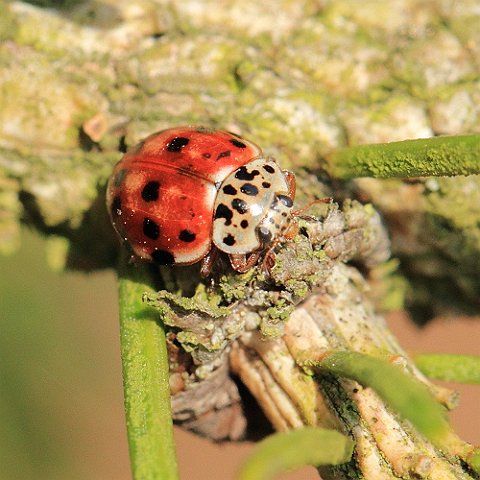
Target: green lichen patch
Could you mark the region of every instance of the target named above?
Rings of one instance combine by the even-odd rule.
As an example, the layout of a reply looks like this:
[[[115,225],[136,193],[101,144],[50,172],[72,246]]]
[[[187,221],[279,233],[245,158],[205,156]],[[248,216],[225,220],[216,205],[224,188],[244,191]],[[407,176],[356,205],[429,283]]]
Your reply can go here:
[[[463,0],[460,2],[443,2],[439,3],[439,8],[440,12],[448,26],[449,30],[456,36],[465,47],[472,60],[477,67],[480,65],[480,32],[478,27],[480,20],[480,14],[478,10],[478,5],[476,0]]]
[[[253,131],[258,142],[273,151],[282,151],[282,158],[287,158],[291,162],[283,162],[281,166],[288,167],[292,165],[315,165],[316,161],[320,155],[330,150],[343,141],[343,133],[329,105],[323,101],[322,97],[311,93],[294,91],[286,91],[278,95],[266,97],[262,100],[257,101],[251,107],[238,110],[238,118]],[[270,147],[272,137],[276,139],[275,144]]]
[[[346,99],[354,99],[360,102],[369,97],[367,92],[392,83],[389,79],[388,62],[388,50],[382,42],[377,42],[366,35],[361,29],[357,29],[350,35],[346,35],[343,26],[339,26],[334,20],[330,23],[327,16],[325,22],[320,22],[316,19],[310,19],[304,25],[279,53],[278,59],[282,58],[277,68],[280,74],[289,82],[299,88],[309,85],[312,91],[321,91],[337,100],[342,108]]]
[[[260,330],[265,337],[275,337],[283,334],[283,328],[290,315],[294,309],[292,302],[284,298],[277,301],[274,305],[265,309],[265,313],[260,324]]]
[[[153,294],[144,294],[144,301],[159,311],[162,322],[169,327],[173,328],[177,340],[187,352],[191,353],[199,363],[204,364],[213,361],[228,346],[229,342],[239,334],[242,324],[238,323],[238,328],[232,328],[229,318],[232,314],[231,308],[214,305],[215,298],[206,298],[203,289],[198,288],[199,294],[190,298],[163,290]]]
[[[224,89],[231,91],[236,88],[233,76],[235,67],[246,55],[244,46],[232,40],[228,40],[220,36],[206,34],[193,37],[179,35],[174,38],[169,37],[156,43],[150,48],[138,53],[119,66],[123,78],[140,85],[141,89],[149,94],[153,94],[159,91],[187,92],[192,95],[196,92],[208,93],[209,87],[219,93]]]
[[[402,81],[408,84],[415,96],[422,98],[432,98],[435,94],[437,88],[475,79],[477,75],[470,59],[469,52],[456,36],[447,30],[438,27],[428,36],[409,43],[408,47],[395,55],[392,60],[393,69],[392,73]]]
[[[467,277],[463,277],[463,288],[478,292],[478,285],[475,279],[480,272],[480,195],[479,190],[480,178],[478,175],[453,179],[444,178],[436,179],[436,184],[432,191],[432,181],[425,194],[426,204],[426,217],[429,230],[433,235],[431,242],[445,254],[450,260],[460,267],[460,282],[462,272],[467,275],[474,275],[467,281]],[[468,198],[468,203],[464,200]]]
[[[195,296],[191,298],[161,290],[155,294],[149,294],[144,297],[145,301],[154,307],[162,311],[165,319],[165,323],[175,326],[175,324],[168,320],[172,318],[173,311],[174,312],[182,311],[184,314],[193,313],[206,316],[217,319],[225,316],[231,313],[231,309],[227,307],[215,306],[209,302],[207,303],[204,298],[199,298]]]
[[[398,94],[390,94],[388,99],[364,106],[360,106],[352,103],[339,114],[344,124],[351,145],[388,142],[410,138],[431,137],[432,133],[426,109],[423,102],[400,93]]]
[[[378,181],[366,178],[356,181],[364,195],[370,195],[371,201],[382,210],[392,238],[392,253],[401,259],[397,272],[387,276],[387,281],[382,280],[380,290],[387,287],[394,305],[405,297],[406,303],[412,306],[418,321],[425,321],[435,313],[457,311],[472,313],[478,309],[478,286],[480,237],[479,232],[479,175],[462,177],[431,177],[413,182],[403,182],[399,180]],[[469,156],[459,156],[457,165]]]
[[[429,34],[434,23],[438,23],[438,14],[431,4],[419,1],[397,2],[378,2],[378,0],[364,0],[361,5],[352,3],[351,0],[340,0],[328,4],[324,14],[326,22],[343,29],[344,33],[356,34],[360,28],[364,34],[391,47],[396,47],[415,38],[421,38]]]
[[[480,82],[477,81],[472,83],[462,84],[450,86],[442,90],[441,95],[432,102],[429,108],[429,115],[433,131],[438,135],[460,135],[466,132],[473,133],[480,133]]]
[[[76,59],[88,57],[98,59],[107,56],[122,56],[126,51],[139,47],[149,36],[164,32],[170,28],[173,22],[168,9],[160,9],[149,1],[137,1],[135,7],[131,7],[131,2],[105,0],[101,2],[88,1],[78,2],[70,7],[54,2],[53,8],[41,8],[21,2],[11,2],[10,8],[19,25],[15,33],[15,41],[24,45],[32,46],[54,58],[67,52]]]
[[[231,36],[242,38],[246,36],[251,37],[256,42],[267,41],[274,44],[291,38],[292,33],[301,26],[305,16],[315,15],[319,11],[319,6],[307,0],[296,1],[292,0],[282,0],[274,3],[266,2],[231,2],[219,4],[217,0],[206,0],[201,2],[187,1],[175,3],[175,12],[182,30],[190,33],[204,30],[205,25],[209,25],[209,31],[222,34],[227,30]]]
[[[57,150],[67,151],[78,147],[78,138],[81,122],[106,106],[104,99],[100,96],[93,85],[85,76],[82,88],[69,82],[63,66],[57,63],[54,68],[47,57],[24,47],[15,47],[10,44],[4,44],[0,49],[0,67],[4,73],[0,79],[0,137],[2,145],[17,149],[25,155],[27,153],[38,154],[39,150],[53,151]]]

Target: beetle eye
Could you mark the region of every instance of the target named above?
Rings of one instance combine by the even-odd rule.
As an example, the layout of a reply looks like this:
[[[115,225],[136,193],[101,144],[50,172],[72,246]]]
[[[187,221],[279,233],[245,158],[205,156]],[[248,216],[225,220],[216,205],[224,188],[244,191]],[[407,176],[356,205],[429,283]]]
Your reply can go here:
[[[290,208],[293,206],[293,202],[291,198],[285,195],[278,195],[277,197],[279,201],[285,205],[286,207]]]
[[[266,244],[271,243],[272,239],[272,232],[267,228],[263,226],[262,226],[258,228],[259,239],[264,243]]]

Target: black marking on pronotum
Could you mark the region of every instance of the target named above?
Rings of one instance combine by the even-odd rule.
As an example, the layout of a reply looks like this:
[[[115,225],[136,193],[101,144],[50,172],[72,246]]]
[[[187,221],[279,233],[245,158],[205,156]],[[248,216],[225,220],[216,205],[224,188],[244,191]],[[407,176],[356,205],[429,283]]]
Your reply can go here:
[[[272,239],[272,232],[267,228],[262,226],[258,228],[258,234],[261,241],[265,243],[270,243]]]
[[[146,217],[145,216],[143,223],[143,233],[149,238],[153,240],[159,239],[158,238],[160,233],[160,229],[158,224],[152,220]]]
[[[248,207],[247,203],[243,200],[238,198],[235,198],[232,202],[231,204],[232,206],[238,213],[243,214],[247,212],[248,211]]]
[[[141,193],[142,199],[147,202],[154,201],[158,199],[159,195],[159,191],[160,183],[157,181],[149,181],[144,187]]]
[[[219,204],[216,210],[214,218],[216,219],[221,218],[225,218],[225,225],[228,226],[231,224],[231,220],[233,216],[233,213],[230,208],[223,204]]]
[[[119,216],[122,214],[121,209],[121,200],[119,195],[115,196],[112,202],[111,209],[112,216]]]
[[[223,238],[223,243],[229,246],[233,246],[236,242],[235,243],[235,238],[230,234],[227,235],[227,236]]]
[[[230,184],[228,184],[223,187],[223,192],[226,194],[231,195],[235,195],[237,194],[237,190]]]
[[[244,143],[236,139],[231,139],[230,142],[235,146],[242,149],[247,147],[248,146]]]
[[[231,155],[231,151],[229,150],[221,152],[218,156],[217,155],[216,161],[220,160],[221,158],[228,157]]]
[[[275,171],[275,169],[270,165],[264,165],[263,167],[265,171],[267,171],[269,173],[273,174]]]
[[[271,187],[271,183],[265,181],[263,182],[262,183],[262,187],[266,188],[270,188]]]
[[[170,152],[178,152],[189,143],[189,139],[185,137],[177,137],[173,139],[167,144],[166,150]]]
[[[242,166],[237,170],[234,177],[240,180],[250,181],[254,179],[255,177],[261,173],[257,170],[253,170],[249,173],[246,167],[247,166]]]
[[[166,250],[154,250],[151,254],[152,259],[158,264],[161,265],[169,265],[173,264],[175,260],[173,254]]]
[[[242,220],[240,224],[240,226],[244,229],[246,229],[248,227],[249,223],[247,220]]]
[[[242,193],[243,193],[250,196],[256,196],[258,193],[258,189],[255,185],[248,183],[246,183],[242,185],[240,189]]]
[[[119,187],[123,182],[128,172],[124,169],[121,169],[121,170],[117,172],[114,179],[114,183],[115,187]]]
[[[280,194],[280,195],[277,196],[278,200],[282,203],[287,207],[290,208],[293,206],[293,202],[291,198],[285,195]]]
[[[196,234],[193,232],[187,229],[185,229],[181,231],[179,235],[179,238],[181,241],[189,243],[194,241],[196,238]]]

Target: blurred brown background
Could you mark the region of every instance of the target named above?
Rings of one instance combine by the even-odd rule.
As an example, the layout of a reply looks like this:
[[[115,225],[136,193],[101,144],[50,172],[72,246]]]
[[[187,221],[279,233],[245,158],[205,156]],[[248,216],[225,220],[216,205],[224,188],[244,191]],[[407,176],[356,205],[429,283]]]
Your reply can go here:
[[[57,274],[48,269],[45,258],[45,241],[29,232],[25,232],[21,249],[16,255],[0,259],[0,452],[1,478],[10,480],[55,480],[59,479],[80,480],[131,479],[130,475],[123,412],[115,277],[112,271],[87,275],[76,273]],[[403,315],[394,315],[389,319],[392,329],[407,350],[412,351],[479,354],[480,320],[464,319],[437,320],[421,330],[414,326]],[[233,479],[238,466],[251,450],[252,444],[231,445],[216,445],[177,429],[176,436],[181,479]],[[461,393],[461,406],[450,416],[461,438],[480,444],[479,420],[480,386],[451,385]],[[285,475],[281,479],[317,479],[314,468],[305,468],[298,472]]]

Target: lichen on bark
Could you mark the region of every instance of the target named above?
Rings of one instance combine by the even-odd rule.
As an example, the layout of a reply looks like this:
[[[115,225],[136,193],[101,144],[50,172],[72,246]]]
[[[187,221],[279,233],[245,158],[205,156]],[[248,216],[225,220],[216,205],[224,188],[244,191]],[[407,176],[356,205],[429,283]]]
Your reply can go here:
[[[18,242],[18,221],[25,220],[45,232],[67,237],[72,243],[65,264],[90,268],[113,265],[115,243],[107,231],[95,238],[109,247],[98,248],[85,234],[84,222],[105,214],[96,200],[120,151],[153,131],[177,124],[203,123],[241,131],[264,147],[266,153],[276,156],[285,168],[317,170],[319,157],[347,144],[384,142],[442,134],[479,133],[479,83],[475,73],[480,63],[477,28],[478,14],[469,1],[432,3],[414,0],[395,1],[387,8],[372,0],[355,7],[351,2],[282,2],[273,8],[251,2],[182,2],[141,0],[135,1],[2,2],[0,61],[0,162],[2,173],[2,217],[0,237],[3,251],[11,251]],[[431,203],[427,212],[413,218],[436,217],[440,222],[424,222],[410,229],[426,230],[425,238],[409,238],[407,243],[429,248],[428,238],[450,236],[454,243],[467,243],[472,247],[457,253],[462,265],[479,252],[472,241],[464,239],[465,229],[450,230],[451,221]],[[470,273],[457,271],[461,307],[471,308],[474,287]],[[384,183],[369,182],[355,193],[377,200]],[[411,262],[412,268],[401,272],[415,286],[426,281],[424,272]],[[433,255],[436,261],[451,254],[443,243],[436,246]],[[396,238],[399,229],[392,228],[394,253],[404,255]],[[442,297],[433,290],[422,304],[438,302]],[[452,197],[460,180],[451,181]],[[464,213],[469,218],[476,218],[474,209]],[[342,184],[333,195],[344,195]]]
[[[387,142],[443,134],[480,133],[478,69],[480,65],[479,11],[472,0],[431,2],[420,0],[371,1],[283,1],[274,3],[236,0],[218,1],[129,0],[0,2],[0,251],[9,253],[18,243],[20,224],[27,224],[50,237],[52,263],[78,269],[97,269],[116,265],[119,245],[108,222],[103,196],[107,177],[123,151],[153,131],[180,124],[200,123],[241,132],[296,173],[299,181],[298,204],[305,205],[312,197],[331,196],[338,200],[354,198],[373,203],[388,224],[394,255],[402,260],[396,272],[395,260],[386,263],[387,243],[375,209],[348,202],[320,214],[321,220],[301,219],[301,235],[278,253],[270,287],[255,270],[248,275],[219,277],[214,291],[192,285],[195,269],[163,270],[162,280],[170,293],[148,297],[159,306],[173,333],[170,338],[174,408],[182,424],[216,438],[239,438],[248,427],[241,413],[241,398],[225,364],[227,357],[262,405],[276,428],[318,423],[350,429],[357,442],[359,467],[367,478],[378,465],[387,479],[398,475],[425,475],[445,467],[445,479],[460,474],[456,463],[425,446],[427,456],[408,463],[407,474],[379,446],[359,402],[364,390],[355,397],[350,383],[326,378],[322,388],[299,368],[285,344],[293,338],[284,327],[294,328],[296,316],[305,317],[300,325],[327,348],[333,345],[372,351],[365,332],[372,328],[385,351],[399,353],[397,344],[389,335],[364,292],[369,288],[376,301],[388,293],[390,305],[401,306],[404,291],[414,304],[437,311],[450,302],[453,283],[458,308],[478,308],[478,177],[444,179],[328,181],[319,185],[320,161],[328,153],[346,145]],[[224,396],[215,396],[191,417],[189,382],[206,392],[225,386]],[[350,345],[340,331],[341,313],[354,334],[359,333],[358,342]],[[275,377],[272,366],[280,358],[292,376]],[[358,260],[369,276],[368,285],[358,271],[344,263]],[[330,323],[322,317],[308,326],[306,320],[318,306]],[[342,304],[339,284],[352,295]],[[388,411],[390,425],[396,432],[398,419]],[[272,349],[267,352],[261,338],[269,339]],[[347,309],[348,299],[359,311]],[[364,415],[367,426],[357,420]],[[180,298],[179,290],[191,299]],[[333,392],[324,398],[320,391]]]
[[[175,295],[162,291],[146,296],[147,302],[156,307],[167,325],[172,373],[171,382],[174,419],[184,427],[217,440],[251,438],[267,430],[268,426],[259,422],[233,375],[237,376],[253,396],[271,425],[280,431],[307,426],[334,428],[352,436],[356,443],[354,460],[348,465],[322,469],[323,478],[413,478],[466,479],[473,478],[455,458],[467,459],[473,449],[449,431],[440,451],[390,408],[369,388],[347,379],[326,374],[316,375],[302,364],[332,351],[354,351],[381,358],[387,357],[428,386],[437,400],[450,409],[456,404],[456,395],[447,389],[433,385],[420,373],[390,333],[369,296],[369,285],[357,269],[344,263],[351,261],[367,273],[386,260],[389,254],[389,242],[377,213],[368,206],[347,202],[342,210],[332,203],[320,217],[306,217],[301,220],[301,231],[294,241],[281,247],[277,252],[275,265],[267,276],[260,267],[243,275],[230,272],[228,268],[206,290],[192,269],[187,274],[189,285],[181,273],[178,281],[169,284]],[[186,300],[182,293],[191,290],[192,285],[197,285],[195,294]],[[283,314],[286,305],[291,306],[287,315]]]

